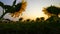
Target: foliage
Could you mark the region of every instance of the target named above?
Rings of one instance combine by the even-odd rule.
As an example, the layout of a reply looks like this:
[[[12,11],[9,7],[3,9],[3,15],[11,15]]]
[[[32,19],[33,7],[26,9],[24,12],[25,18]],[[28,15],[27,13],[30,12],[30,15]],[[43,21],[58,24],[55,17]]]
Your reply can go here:
[[[47,12],[51,14],[55,14],[53,15],[49,18],[47,20],[44,20],[44,17],[41,17],[41,18],[36,18],[35,22],[34,20],[30,20],[30,19],[24,20],[24,21],[22,21],[23,20],[23,18],[20,18],[19,21],[14,22],[14,21],[10,21],[10,20],[6,19],[5,20],[0,20],[0,33],[2,33],[2,34],[60,34],[60,18],[59,17],[57,17],[58,14],[60,13],[60,8],[53,6],[48,7],[46,9]],[[15,11],[19,11],[20,8],[18,8],[20,6],[20,3],[19,4],[17,4],[18,6],[15,5],[16,0],[13,2],[13,6],[5,5],[2,2],[0,2],[0,6],[2,6],[2,7],[5,6],[4,8],[7,6],[8,9],[6,9],[6,12],[7,10],[12,10],[13,9],[13,11],[15,10]],[[17,8],[17,10],[14,9]],[[14,13],[14,12],[11,12],[11,13]],[[15,6],[16,6],[16,7]],[[12,7],[12,8],[11,7]],[[10,8],[11,8],[11,9]],[[56,15],[56,16],[55,16]]]
[[[60,15],[60,8],[55,6],[50,6],[46,8],[42,11],[49,13],[47,14],[53,14],[57,16],[58,16],[59,13]]]
[[[56,16],[53,16],[51,17],[46,20],[43,19],[43,17],[38,19],[39,20],[34,21],[34,20],[27,19],[26,21],[22,21],[22,20],[15,22],[11,21],[7,22],[9,21],[3,21],[1,22],[0,20],[0,28],[1,34],[3,32],[7,34],[7,33],[10,34],[8,33],[13,34],[11,33],[16,34],[20,34],[18,33],[27,34],[60,34],[60,18],[56,18]],[[21,17],[21,19],[22,19],[22,18]],[[41,21],[40,22],[40,20],[41,20]]]
[[[22,9],[25,10],[25,7],[24,8],[22,8],[24,3],[21,2],[16,5],[16,0],[13,2],[13,5],[11,6],[10,5],[4,5],[4,3],[0,2],[0,5],[5,10],[5,13],[2,14],[1,18],[3,18],[6,13],[11,13],[13,17],[15,15],[15,17],[18,17],[20,15],[18,14],[18,16],[16,16],[17,13],[21,13],[22,11],[19,10],[22,10]],[[25,4],[26,4],[26,3]],[[24,5],[25,6],[25,5]],[[15,13],[16,13],[16,14]]]

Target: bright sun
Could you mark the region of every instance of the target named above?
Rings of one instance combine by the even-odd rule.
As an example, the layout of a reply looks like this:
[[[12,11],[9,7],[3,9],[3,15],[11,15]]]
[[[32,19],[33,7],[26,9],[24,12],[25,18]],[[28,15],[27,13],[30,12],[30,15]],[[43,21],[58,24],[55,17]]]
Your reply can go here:
[[[47,18],[47,17],[42,11],[43,7],[42,9],[43,5],[41,6],[40,4],[40,0],[36,1],[38,0],[33,0],[33,3],[31,0],[27,0],[27,6],[26,10],[23,14],[22,17],[24,17],[24,19],[36,19],[38,16],[38,18],[43,17]]]

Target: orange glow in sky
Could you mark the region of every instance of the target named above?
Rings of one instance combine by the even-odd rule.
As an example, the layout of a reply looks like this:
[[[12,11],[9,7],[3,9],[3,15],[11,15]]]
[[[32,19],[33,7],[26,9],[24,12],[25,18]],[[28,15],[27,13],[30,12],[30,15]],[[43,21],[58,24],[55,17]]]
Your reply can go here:
[[[25,0],[27,1],[27,5],[26,9],[22,14],[22,16],[21,16],[18,18],[19,17],[15,18],[14,18],[10,16],[6,17],[8,15],[4,15],[6,16],[4,17],[15,21],[18,20],[19,20],[20,17],[22,17],[25,19],[34,19],[38,17],[43,17],[48,18],[48,16],[43,13],[45,12],[42,12],[43,7],[51,6],[52,5],[59,6],[60,8],[60,0]],[[17,3],[21,1],[22,0],[17,0]],[[1,1],[2,1],[3,0],[1,0]],[[6,0],[4,0],[4,1],[5,1]],[[13,0],[11,0],[11,1],[12,1]]]

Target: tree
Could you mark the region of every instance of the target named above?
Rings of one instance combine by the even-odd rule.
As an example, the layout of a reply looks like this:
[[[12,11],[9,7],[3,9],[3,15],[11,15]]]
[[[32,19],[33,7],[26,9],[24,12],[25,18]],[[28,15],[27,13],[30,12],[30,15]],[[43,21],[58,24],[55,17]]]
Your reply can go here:
[[[4,13],[4,3],[0,2],[0,5],[3,9],[3,15]],[[2,16],[1,15],[1,17],[2,17]]]
[[[25,11],[27,4],[27,2],[23,0],[21,1],[23,2],[21,2],[16,5],[15,6],[15,11],[18,11],[14,13],[13,14],[12,16],[16,15],[15,16],[15,17],[19,17],[22,13],[23,12]]]
[[[59,21],[60,18],[57,18],[56,16],[52,16],[45,21],[48,23],[59,23],[60,19]]]
[[[40,22],[44,22],[45,20],[44,16],[43,18],[42,16],[40,19]]]
[[[23,19],[22,16],[19,20],[20,21],[24,20]]]
[[[23,1],[21,2],[16,5],[16,0],[13,2],[13,5],[11,6],[10,5],[4,5],[4,3],[0,2],[0,5],[2,8],[5,9],[5,11],[0,18],[3,18],[6,13],[10,13],[12,15],[12,18],[14,15],[15,17],[19,17],[19,14],[21,14],[23,11],[20,11],[20,10],[26,10],[24,9],[26,6],[25,5],[26,5],[26,2],[23,2]],[[24,8],[22,8],[23,7],[23,5],[25,6]],[[17,14],[18,16],[16,16]],[[25,5],[24,4],[25,3]]]
[[[29,22],[32,20],[28,19],[25,21]]]
[[[36,22],[43,22],[44,21],[44,17],[39,17],[41,18],[36,18]]]
[[[43,10],[43,11],[47,13],[52,15],[56,15],[58,18],[58,14],[60,14],[60,8],[59,8],[55,6],[50,6],[46,8]]]
[[[40,21],[40,17],[39,19],[37,16],[36,21]]]

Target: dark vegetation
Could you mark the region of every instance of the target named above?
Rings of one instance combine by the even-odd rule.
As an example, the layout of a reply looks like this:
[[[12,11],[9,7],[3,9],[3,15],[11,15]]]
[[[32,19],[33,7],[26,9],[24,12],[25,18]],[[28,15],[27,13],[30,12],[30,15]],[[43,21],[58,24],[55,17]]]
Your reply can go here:
[[[4,3],[2,2],[0,2],[0,5],[3,9],[3,13],[0,18],[0,19],[4,17],[5,14],[9,13],[13,13],[17,12],[21,9],[22,3],[23,2],[21,2],[16,5],[16,0],[15,0],[12,5],[13,6],[8,5],[4,5]],[[4,11],[5,9],[5,13]],[[23,8],[23,10],[24,10],[24,9]]]
[[[30,20],[28,19],[24,21],[23,22],[21,17],[20,21],[15,22],[11,21],[0,21],[0,33],[5,34],[60,34],[60,18],[58,18],[54,16],[50,17],[50,18],[46,20],[39,18],[38,18],[34,21],[35,20]]]
[[[23,21],[23,18],[20,18],[19,21],[14,22],[14,21],[10,21],[9,19],[3,19],[2,15],[0,19],[0,32],[1,34],[60,34],[60,17],[58,16],[60,14],[60,8],[56,7],[56,6],[51,6],[46,8],[46,9],[43,10],[44,12],[48,12],[46,14],[49,13],[49,14],[52,14],[50,15],[51,17],[46,20],[44,20],[44,17],[41,17],[41,18],[36,18],[36,20],[30,20],[30,19],[28,19]],[[20,8],[18,8],[18,6],[20,6],[19,4],[17,4],[17,10],[15,10],[16,8],[14,6],[16,6],[15,3],[16,3],[16,0],[14,1],[12,6],[5,5],[2,2],[0,2],[0,5],[3,9],[5,9],[5,12],[8,12],[9,11],[9,13],[15,13],[10,11],[20,11],[18,9],[20,9]],[[5,15],[3,10],[3,16]],[[10,8],[12,8],[10,9]],[[5,9],[6,8],[6,9]],[[14,9],[14,10],[13,10]],[[2,18],[2,19],[1,19]]]

